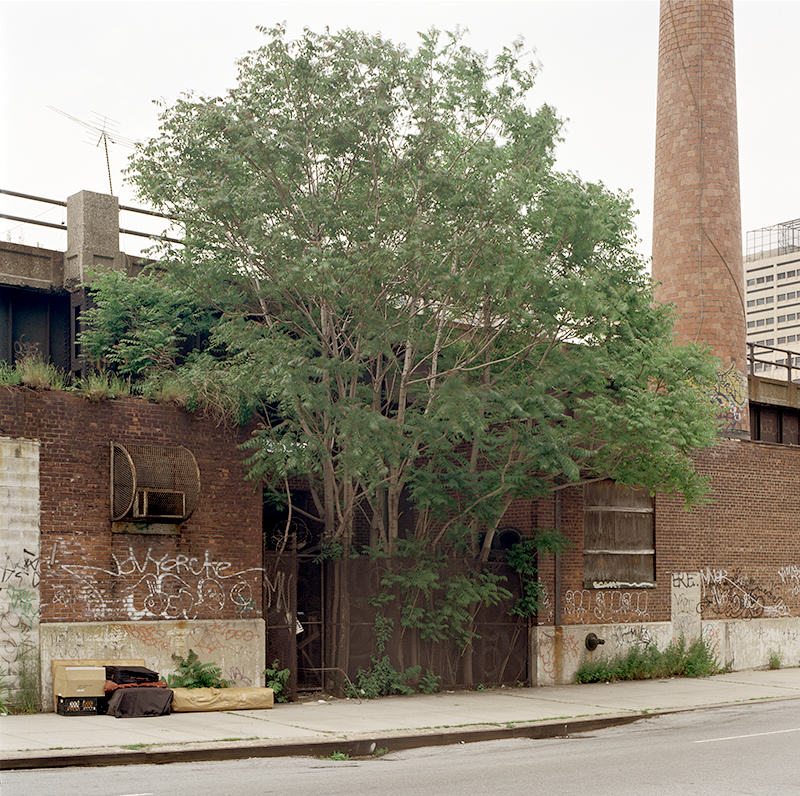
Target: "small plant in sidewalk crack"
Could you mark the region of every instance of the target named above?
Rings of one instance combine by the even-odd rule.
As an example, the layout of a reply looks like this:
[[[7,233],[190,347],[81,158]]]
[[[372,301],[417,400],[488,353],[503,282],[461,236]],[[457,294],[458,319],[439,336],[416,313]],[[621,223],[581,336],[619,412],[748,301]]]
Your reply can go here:
[[[333,761],[346,761],[350,760],[350,755],[345,752],[335,751],[327,758]]]
[[[780,652],[774,650],[770,652],[768,660],[768,668],[771,670],[776,670],[782,668],[782,657]]]

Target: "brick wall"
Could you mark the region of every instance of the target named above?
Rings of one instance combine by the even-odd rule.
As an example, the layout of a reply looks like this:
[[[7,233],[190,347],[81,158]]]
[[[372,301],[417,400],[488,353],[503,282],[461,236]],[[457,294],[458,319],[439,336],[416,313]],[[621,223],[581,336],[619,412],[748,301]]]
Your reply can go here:
[[[540,570],[543,583],[558,606],[563,624],[591,624],[670,621],[672,580],[674,573],[696,573],[691,577],[699,581],[701,598],[698,609],[704,620],[725,618],[740,619],[800,616],[800,447],[738,440],[725,440],[696,456],[697,469],[711,480],[708,504],[686,511],[681,498],[658,495],[655,502],[656,588],[626,589],[584,589],[583,570],[583,505],[581,489],[566,490],[562,496],[561,527],[572,543],[570,549],[560,557],[560,590],[556,590],[553,557],[544,557]],[[539,624],[552,624],[553,607],[548,603],[539,619]],[[537,514],[546,520],[546,501]],[[539,521],[542,528],[550,523]]]
[[[0,435],[40,441],[39,478],[41,508],[40,525],[40,605],[42,622],[100,621],[144,619],[224,619],[261,617],[261,497],[257,486],[245,480],[237,439],[225,430],[174,407],[158,405],[131,398],[95,403],[64,392],[39,392],[18,388],[0,388]],[[176,535],[113,533],[110,515],[109,442],[187,446],[193,453],[200,469],[201,487],[198,508]]]

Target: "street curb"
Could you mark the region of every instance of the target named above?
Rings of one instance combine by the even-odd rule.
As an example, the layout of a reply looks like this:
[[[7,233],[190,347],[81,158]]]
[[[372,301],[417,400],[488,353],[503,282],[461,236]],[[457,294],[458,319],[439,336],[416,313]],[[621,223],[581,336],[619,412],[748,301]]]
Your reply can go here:
[[[560,737],[627,724],[659,714],[647,712],[623,715],[506,727],[465,728],[427,734],[419,733],[404,735],[379,735],[362,737],[358,739],[249,745],[242,744],[215,748],[206,747],[193,749],[107,751],[38,757],[28,756],[0,759],[0,771],[23,770],[70,767],[88,767],[185,762],[217,761],[238,759],[303,756],[312,757],[328,757],[336,751],[352,757],[369,757],[378,749],[392,752],[410,749],[516,738],[525,738],[535,740]]]

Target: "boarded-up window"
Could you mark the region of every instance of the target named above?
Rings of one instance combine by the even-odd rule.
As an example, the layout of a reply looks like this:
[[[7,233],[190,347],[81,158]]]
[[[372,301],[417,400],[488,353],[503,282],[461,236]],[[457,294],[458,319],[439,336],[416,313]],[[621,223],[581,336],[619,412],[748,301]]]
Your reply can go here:
[[[586,485],[584,495],[584,579],[586,588],[652,586],[655,581],[654,520],[653,499],[646,490],[627,487],[607,481]]]

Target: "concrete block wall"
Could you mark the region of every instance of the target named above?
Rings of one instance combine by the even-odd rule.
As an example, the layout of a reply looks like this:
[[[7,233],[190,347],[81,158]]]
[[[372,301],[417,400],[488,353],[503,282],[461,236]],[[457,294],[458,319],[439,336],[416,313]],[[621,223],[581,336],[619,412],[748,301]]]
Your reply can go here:
[[[21,677],[25,677],[25,669],[29,678],[38,679],[39,587],[39,445],[37,441],[0,436],[0,567],[0,677],[11,692],[11,699],[15,701]]]
[[[172,655],[185,657],[191,649],[197,653],[201,661],[215,663],[220,667],[223,676],[238,686],[264,686],[265,631],[263,619],[223,620],[165,621],[47,623],[41,625],[42,704],[49,710],[52,703],[51,661],[56,660],[120,660],[143,659],[147,667],[157,672],[164,678],[178,667]]]

